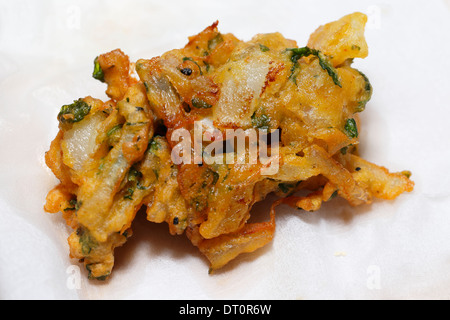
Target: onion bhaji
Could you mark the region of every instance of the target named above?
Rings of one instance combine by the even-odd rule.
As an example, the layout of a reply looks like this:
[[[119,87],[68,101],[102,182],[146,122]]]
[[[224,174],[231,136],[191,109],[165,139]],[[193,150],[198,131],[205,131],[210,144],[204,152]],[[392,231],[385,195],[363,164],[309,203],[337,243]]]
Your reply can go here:
[[[364,110],[372,95],[372,86],[364,74],[352,67],[353,59],[368,57],[368,47],[363,34],[367,18],[363,13],[354,13],[319,28],[311,36],[307,46],[299,48],[295,41],[286,39],[278,33],[256,35],[250,42],[243,42],[231,34],[220,34],[217,22],[189,40],[183,49],[169,51],[161,56],[132,63],[120,49],[96,57],[93,77],[107,84],[108,102],[88,97],[62,107],[58,117],[60,130],[46,155],[46,162],[61,183],[48,193],[45,211],[52,213],[61,212],[68,225],[75,231],[69,236],[70,256],[83,262],[91,279],[104,280],[110,276],[114,265],[114,249],[125,244],[132,235],[132,223],[138,211],[145,208],[148,221],[159,223],[166,222],[172,235],[185,234],[210,262],[211,271],[219,269],[242,253],[252,252],[268,244],[275,235],[275,207],[284,204],[311,212],[319,210],[323,203],[339,195],[354,206],[370,203],[375,198],[392,200],[404,192],[413,190],[414,184],[410,179],[411,172],[394,173],[358,157],[360,122],[357,114]],[[207,163],[204,159],[194,163],[174,163],[172,152],[176,145],[173,135],[182,128],[194,136],[195,124],[198,120],[223,133],[228,129],[258,129],[269,132],[279,129],[278,171],[267,175],[264,163]],[[271,193],[275,193],[281,198],[273,204],[267,222],[248,223],[253,205]],[[303,196],[295,195],[301,190],[310,190]]]

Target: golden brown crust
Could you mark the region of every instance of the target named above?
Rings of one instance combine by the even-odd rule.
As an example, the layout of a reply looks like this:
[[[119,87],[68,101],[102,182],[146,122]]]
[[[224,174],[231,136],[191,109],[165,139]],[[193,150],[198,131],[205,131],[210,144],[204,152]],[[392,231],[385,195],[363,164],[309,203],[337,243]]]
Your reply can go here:
[[[147,206],[147,220],[157,223],[167,222],[171,235],[185,234],[210,262],[212,271],[221,268],[242,253],[252,252],[272,241],[275,233],[275,208],[282,203],[308,211],[318,211],[323,203],[339,195],[353,206],[369,203],[375,198],[391,200],[415,187],[409,172],[395,173],[362,159],[357,155],[361,123],[358,113],[363,111],[372,94],[372,88],[366,75],[351,67],[352,59],[367,56],[367,45],[364,38],[365,15],[357,13],[321,27],[311,36],[309,47],[297,48],[297,44],[278,33],[257,35],[251,41],[243,42],[232,35],[219,33],[217,22],[190,39],[185,47],[148,60],[139,60],[136,64],[137,80],[132,77],[129,58],[120,49],[98,56],[97,78],[107,83],[107,93],[111,100],[106,103],[88,96],[65,108],[60,117],[60,131],[46,155],[46,163],[61,183],[48,194],[45,210],[54,213],[62,211],[68,225],[75,230],[69,238],[71,257],[84,261],[90,278],[104,280],[111,274],[114,264],[114,249],[123,245],[132,234],[132,222],[142,207]],[[272,192],[281,197],[270,209],[270,222],[249,223],[252,207]],[[172,155],[179,142],[172,138],[178,135],[181,129],[190,140],[186,153],[201,160],[174,164],[178,158]],[[266,146],[270,161],[263,161],[261,154],[251,163],[253,146]],[[279,133],[279,139],[266,144],[259,140],[251,142],[252,133],[259,129],[261,136],[275,137]],[[194,143],[198,126],[207,132],[200,131],[205,143],[198,151]],[[241,149],[238,145],[231,151],[226,149],[239,135],[246,137]],[[299,190],[311,190],[305,197],[294,195]],[[269,174],[266,170],[276,163],[278,170]],[[221,161],[210,162],[211,157]],[[231,133],[228,129],[240,129]]]
[[[116,101],[120,101],[124,96],[129,86],[133,84],[134,81],[130,75],[130,62],[128,57],[119,49],[113,51],[99,56],[98,58],[98,62],[100,66],[104,73],[104,81],[108,84],[108,88],[106,92],[108,96]]]

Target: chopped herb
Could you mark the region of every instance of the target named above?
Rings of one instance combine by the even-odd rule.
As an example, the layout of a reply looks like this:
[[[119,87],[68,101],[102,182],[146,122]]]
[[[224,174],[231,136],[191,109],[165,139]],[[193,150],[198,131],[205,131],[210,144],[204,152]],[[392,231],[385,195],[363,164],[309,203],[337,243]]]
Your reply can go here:
[[[90,265],[86,265],[86,268],[89,273],[88,276],[89,279],[91,280],[106,281],[110,275],[110,272],[102,276],[97,277],[93,277],[91,268],[92,264],[88,264]]]
[[[281,183],[280,185],[279,183],[279,188],[282,192],[286,194],[292,192],[293,190],[296,186],[297,185],[293,184]]]
[[[142,173],[133,167],[132,166],[130,170],[128,173],[128,182],[135,182],[136,184],[136,188],[139,190],[147,190],[147,187],[143,185],[142,184],[142,179],[144,176]]]
[[[357,138],[359,134],[358,133],[356,122],[353,118],[346,120],[345,129],[344,127],[346,135],[351,138]]]
[[[197,65],[198,69],[199,67],[200,75],[203,75],[203,73],[200,66],[196,61],[189,57],[184,57],[183,60],[183,62],[190,61]]]
[[[203,61],[204,64],[206,68],[206,71],[209,72],[210,70],[210,66],[207,62]]]
[[[323,70],[327,71],[327,72],[332,79],[335,84],[336,85],[342,88],[342,85],[339,79],[339,77],[337,71],[330,63],[326,58],[321,52],[318,52],[319,62],[320,65]]]
[[[77,229],[77,234],[79,237],[79,242],[81,246],[82,255],[87,256],[91,253],[93,249],[95,249],[98,245],[97,241],[91,236],[89,231],[84,229],[85,228],[81,228]]]
[[[108,275],[99,276],[101,277],[96,277],[95,279],[99,281],[106,281],[110,275],[111,274],[106,274]]]
[[[193,98],[191,102],[192,102],[193,107],[194,107],[198,109],[208,109],[212,108],[212,105],[210,105],[203,100],[197,98]]]
[[[227,169],[228,171],[224,178],[222,182],[225,182],[228,178],[231,172],[231,170],[227,165]]]
[[[141,62],[137,62],[136,65],[136,70],[138,73],[141,69],[142,71],[143,65],[143,63]]]
[[[355,51],[361,51],[361,47],[356,45],[352,45],[351,49]]]
[[[266,52],[270,51],[270,47],[269,49],[267,46],[260,44],[259,45],[260,49],[262,52]]]
[[[87,264],[89,265],[86,265],[86,269],[89,273],[89,279],[92,279],[91,274],[92,276],[91,264]]]
[[[355,113],[359,113],[364,111],[366,108],[366,106],[370,99],[368,100],[359,101],[357,106],[355,110]]]
[[[117,125],[108,131],[107,136],[110,137],[114,135],[121,129],[122,129],[123,125],[121,124],[119,125]]]
[[[291,60],[293,63],[293,65],[291,69],[291,73],[289,79],[293,81],[296,85],[297,84],[296,79],[297,72],[300,67],[298,60],[303,57],[311,55],[312,53],[311,49],[307,47],[303,47],[305,48],[298,48],[286,49],[286,51],[292,52]]]
[[[128,175],[128,182],[136,182],[143,177],[143,174],[139,171],[133,167],[132,167],[129,172]]]
[[[64,210],[65,212],[70,211],[78,211],[80,206],[81,206],[81,201],[80,204],[74,199],[73,199],[69,201],[69,205],[72,206],[65,209]]]
[[[291,60],[293,63],[297,62],[300,58],[305,57],[312,55],[316,55],[317,57],[318,51],[314,49],[310,49],[309,47],[304,47],[302,48],[289,48],[285,50],[291,52],[292,52]]]
[[[360,167],[356,167],[355,170],[356,171],[358,172],[362,170]]]
[[[199,196],[192,199],[191,204],[192,205],[194,206],[196,211],[198,212],[202,212],[204,210],[208,207],[208,203],[207,199],[205,199],[201,196]]]
[[[140,171],[133,167],[132,166],[130,170],[128,173],[128,179],[127,177],[128,182],[135,183],[137,189],[140,190],[147,190],[147,188],[146,187],[142,185],[142,181],[141,181],[144,176]],[[128,188],[128,193],[125,197],[125,199],[134,200],[132,199],[134,192],[134,191],[131,187],[129,190]]]
[[[401,174],[408,178],[409,180],[412,175],[411,171],[402,171]]]
[[[58,120],[62,123],[74,123],[82,121],[90,112],[91,108],[91,106],[89,105],[81,99],[79,99],[72,104],[70,105],[66,105],[62,107],[60,112],[58,115]]]
[[[153,169],[153,171],[157,180],[159,180],[159,173],[157,169]]]
[[[107,141],[110,147],[112,148],[120,141],[121,135],[121,130],[123,126],[122,124],[119,124],[110,129],[107,133]]]
[[[96,57],[94,61],[94,65],[93,78],[102,82],[105,82],[104,77],[104,73],[98,61],[98,57]]]
[[[128,188],[126,195],[125,194],[124,199],[133,200],[133,197],[135,190],[134,188],[137,188],[139,190],[146,190],[145,186],[142,186],[141,181],[142,177],[143,179],[143,174],[134,167],[131,167],[128,173],[128,175],[127,179],[130,184],[131,182],[133,187]]]
[[[346,155],[348,151],[348,147],[349,149],[348,145],[347,147],[342,148],[340,151],[342,155]]]
[[[365,91],[372,93],[373,89],[373,88],[368,78],[365,74],[358,70],[358,71],[363,78],[364,78],[365,82]]]
[[[329,201],[337,197],[338,195],[338,190],[334,191],[333,193],[328,200]]]
[[[179,223],[179,218],[177,217],[176,216],[173,220],[173,225],[178,225]]]
[[[149,150],[153,153],[154,153],[160,149],[161,147],[160,143],[157,140],[153,139],[152,139],[149,144]]]
[[[297,86],[297,80],[296,80],[299,68],[300,68],[300,66],[298,62],[299,61],[295,62],[293,66],[290,71],[291,71],[291,73],[289,77],[289,80],[293,81],[295,85],[296,84]]]
[[[252,125],[256,128],[263,130],[267,130],[270,129],[270,124],[271,118],[265,114],[260,115],[262,116],[257,117],[255,112],[251,118],[252,122]]]
[[[134,189],[130,188],[128,188],[127,193],[124,197],[124,199],[131,200],[133,200]]]
[[[220,177],[220,175],[216,172],[213,171],[213,185],[216,185]]]
[[[361,112],[365,110],[367,104],[371,99],[373,91],[373,88],[367,76],[363,73],[359,71],[358,71],[363,78],[365,82],[364,89],[365,92],[363,94],[360,101],[357,101],[357,105],[355,108],[355,113],[357,113]]]
[[[336,85],[342,88],[342,85],[339,79],[338,73],[334,67],[330,63],[324,54],[319,51],[314,49],[310,49],[309,47],[305,47],[301,48],[296,48],[286,49],[286,51],[292,52],[291,61],[295,64],[291,70],[291,74],[290,78],[295,82],[295,71],[299,68],[298,60],[303,57],[307,57],[311,55],[315,55],[319,60],[319,64],[323,70],[327,71],[327,72],[332,79],[335,84]]]
[[[214,50],[217,46],[218,45],[224,41],[223,37],[219,32],[214,38],[208,41],[208,48],[210,51]]]

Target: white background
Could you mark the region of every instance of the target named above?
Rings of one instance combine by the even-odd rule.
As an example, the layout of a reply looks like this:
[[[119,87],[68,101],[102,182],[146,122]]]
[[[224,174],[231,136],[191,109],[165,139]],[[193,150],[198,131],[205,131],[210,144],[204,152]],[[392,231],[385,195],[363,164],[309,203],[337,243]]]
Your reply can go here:
[[[161,1],[72,1],[0,0],[0,299],[135,299],[450,299],[450,136],[448,132],[450,91],[449,60],[450,0],[418,1],[299,1],[293,0]],[[278,209],[276,238],[272,244],[254,254],[243,256],[215,275],[208,275],[208,263],[184,237],[171,237],[166,226],[147,223],[142,215],[133,224],[135,235],[126,246],[117,250],[117,263],[112,279],[106,283],[88,282],[82,269],[80,283],[76,281],[77,262],[69,259],[66,238],[70,232],[59,215],[47,215],[42,209],[46,194],[57,182],[44,163],[44,154],[57,132],[56,116],[61,106],[88,95],[104,98],[104,85],[92,79],[93,59],[99,54],[119,47],[134,60],[153,57],[171,49],[185,46],[188,36],[196,34],[218,19],[220,31],[234,33],[239,39],[248,40],[255,34],[277,31],[305,46],[309,36],[318,26],[355,11],[365,12],[370,16],[366,32],[370,52],[369,59],[356,61],[356,66],[369,77],[375,90],[373,98],[362,116],[362,156],[393,171],[411,170],[416,184],[415,191],[390,202],[379,201],[354,209],[339,200],[327,204],[317,213],[300,213],[284,207]],[[256,211],[266,212],[269,202],[258,206]]]

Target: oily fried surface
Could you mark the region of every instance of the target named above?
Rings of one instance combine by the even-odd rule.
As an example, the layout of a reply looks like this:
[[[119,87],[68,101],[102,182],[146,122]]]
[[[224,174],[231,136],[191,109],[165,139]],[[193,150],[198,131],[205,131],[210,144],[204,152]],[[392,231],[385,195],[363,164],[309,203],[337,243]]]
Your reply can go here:
[[[312,34],[307,47],[302,47],[278,33],[260,34],[245,43],[231,34],[220,34],[217,22],[190,39],[184,48],[170,51],[158,57],[138,60],[135,65],[138,79],[133,76],[134,66],[122,51],[118,49],[95,58],[94,78],[107,84],[107,94],[111,100],[104,102],[89,96],[62,107],[59,116],[60,130],[46,155],[46,162],[60,182],[48,195],[45,210],[52,213],[62,212],[67,224],[74,230],[69,239],[70,255],[84,263],[91,279],[104,280],[110,276],[114,265],[114,249],[125,244],[132,233],[132,223],[139,209],[146,207],[148,221],[159,223],[166,222],[172,235],[185,234],[210,262],[212,271],[221,268],[240,254],[254,251],[270,242],[275,234],[275,208],[282,203],[309,211],[318,211],[323,203],[339,195],[353,206],[369,203],[375,198],[392,200],[404,192],[411,192],[414,186],[408,171],[393,173],[358,156],[360,122],[358,114],[364,110],[372,95],[372,87],[366,75],[352,67],[353,58],[367,58],[368,48],[364,36],[365,14],[355,13],[319,28]],[[268,213],[266,222],[248,223],[253,205],[273,192],[280,196]],[[261,154],[253,162],[250,130],[259,129],[270,141],[265,142],[271,161],[263,161]],[[196,131],[199,127],[209,133],[208,139],[200,150],[190,143],[197,140]],[[187,153],[178,154],[180,129],[190,140]],[[241,133],[250,141],[229,151],[225,148],[237,138]],[[306,196],[295,196],[299,190],[310,190]],[[192,152],[191,161],[178,161]],[[258,139],[256,145],[265,144]]]

